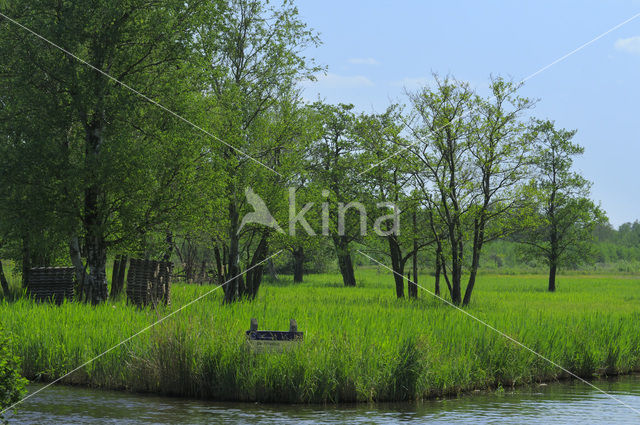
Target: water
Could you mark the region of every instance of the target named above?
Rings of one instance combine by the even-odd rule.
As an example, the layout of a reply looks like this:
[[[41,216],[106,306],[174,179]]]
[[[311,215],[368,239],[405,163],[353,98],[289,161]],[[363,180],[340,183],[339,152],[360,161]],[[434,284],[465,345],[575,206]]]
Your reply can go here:
[[[24,403],[16,415],[10,417],[9,424],[42,424],[46,423],[69,424],[207,424],[215,423],[234,424],[373,424],[384,423],[415,424],[640,424],[639,414],[581,382],[566,382],[497,393],[475,394],[453,399],[429,401],[420,403],[370,404],[326,406],[253,404],[211,402],[58,386],[48,388]],[[599,381],[594,384],[640,412],[640,376],[630,376],[610,381]],[[40,387],[30,386],[31,391]]]

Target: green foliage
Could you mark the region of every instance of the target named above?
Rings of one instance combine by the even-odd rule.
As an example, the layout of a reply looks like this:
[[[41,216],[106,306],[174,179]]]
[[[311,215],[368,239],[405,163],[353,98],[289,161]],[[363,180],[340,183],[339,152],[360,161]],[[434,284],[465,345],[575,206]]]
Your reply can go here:
[[[220,191],[209,192],[210,199],[216,200],[216,208],[210,208],[205,223],[199,224],[211,241],[216,253],[217,274],[225,280],[232,279],[224,289],[228,302],[255,296],[261,280],[261,268],[251,271],[241,279],[236,278],[242,270],[251,269],[266,257],[271,236],[270,229],[254,225],[242,227],[240,219],[253,209],[245,199],[245,191],[249,188],[263,199],[270,211],[283,211],[285,205],[281,190],[292,171],[290,167],[301,148],[297,144],[305,130],[302,125],[299,95],[296,84],[320,69],[303,56],[303,50],[318,44],[317,35],[307,27],[290,1],[284,1],[278,6],[256,0],[232,0],[224,2],[210,2],[207,10],[212,19],[202,21],[194,38],[206,71],[204,96],[211,105],[211,129],[220,139],[211,142],[208,150],[212,156],[223,159],[220,169],[224,172],[219,184]]]
[[[156,251],[146,246],[152,232],[165,232],[169,223],[178,226],[199,202],[203,187],[216,188],[210,160],[203,166],[203,134],[153,103],[158,102],[171,111],[199,121],[203,113],[201,63],[193,51],[193,30],[202,23],[204,2],[186,3],[172,0],[159,4],[149,0],[115,1],[93,0],[88,2],[32,2],[27,7],[19,1],[9,1],[3,12],[77,56],[73,57],[3,19],[0,23],[0,84],[3,88],[0,103],[0,167],[0,216],[10,238],[23,241],[25,258],[48,246],[55,255],[74,244],[71,256],[79,281],[85,283],[85,295],[93,302],[103,301],[106,290],[105,267],[108,250],[118,249],[139,252]],[[82,256],[86,259],[88,274],[86,279]],[[46,265],[44,261],[33,261],[33,266]],[[107,72],[110,78],[95,69]],[[144,95],[135,94],[130,87]]]
[[[317,199],[328,204],[328,213],[329,235],[336,236],[340,233],[344,234],[344,238],[347,243],[360,239],[361,233],[360,214],[354,209],[347,210],[344,215],[344,220],[341,225],[338,215],[339,204],[346,205],[353,201],[362,201],[364,191],[356,176],[362,165],[360,161],[360,155],[362,148],[357,137],[355,130],[357,119],[353,105],[347,104],[331,105],[317,102],[311,105],[312,116],[317,124],[315,136],[307,153],[307,168],[306,173]]]
[[[23,397],[26,392],[25,386],[28,381],[20,376],[21,364],[19,357],[15,353],[15,344],[12,338],[5,331],[0,324],[0,411],[5,409],[17,402]],[[2,414],[0,414],[0,420],[2,420]]]
[[[445,274],[454,304],[469,304],[474,285],[484,243],[513,232],[525,214],[528,190],[526,186],[532,136],[530,129],[523,117],[535,105],[532,101],[517,95],[519,85],[500,78],[492,78],[490,85],[493,96],[486,98],[481,97],[466,83],[448,77],[441,79],[435,74],[436,84],[432,87],[425,87],[409,95],[412,106],[409,125],[414,142],[408,150],[417,157],[417,166],[414,172],[415,182],[429,215],[429,225],[446,269],[450,270],[451,279]],[[462,296],[461,278],[465,264],[464,256],[470,251],[471,255],[469,280]]]
[[[533,226],[518,234],[516,239],[525,244],[523,251],[525,255],[539,258],[549,265],[553,275],[558,266],[569,264],[574,266],[592,258],[594,229],[597,224],[606,221],[603,211],[589,198],[591,183],[574,170],[572,166],[575,157],[582,154],[584,149],[571,141],[577,132],[560,129],[555,129],[553,122],[539,120],[536,124],[537,139],[536,146],[536,154],[533,159],[536,170],[536,178],[532,194],[535,200],[536,208],[532,215]]]

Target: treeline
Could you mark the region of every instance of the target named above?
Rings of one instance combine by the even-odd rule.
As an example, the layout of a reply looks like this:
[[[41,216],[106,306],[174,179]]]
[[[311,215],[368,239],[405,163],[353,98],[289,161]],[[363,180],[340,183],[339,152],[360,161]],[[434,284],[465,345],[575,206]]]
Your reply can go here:
[[[632,223],[625,223],[617,228],[617,229],[608,223],[596,225],[593,231],[591,249],[584,254],[588,257],[574,263],[570,261],[565,264],[565,271],[594,272],[639,273],[640,269],[640,223],[636,222]],[[524,273],[539,272],[544,269],[545,265],[539,258],[532,258],[523,253],[520,245],[515,241],[506,238],[493,243],[488,247],[482,268],[490,272],[505,273]]]
[[[614,265],[622,271],[636,272],[640,271],[640,223],[636,221],[632,223],[624,223],[616,229],[609,225],[601,226],[597,226],[595,230],[595,236],[597,241],[595,261],[599,263]],[[627,267],[632,265],[636,267]]]
[[[44,38],[36,37],[3,18],[0,25],[0,250],[21,265],[25,281],[30,267],[64,263],[74,265],[82,299],[98,304],[108,297],[106,259],[118,255],[179,260],[188,280],[209,279],[223,285],[225,302],[255,298],[265,272],[275,273],[272,255],[282,250],[290,252],[295,282],[303,279],[305,267],[320,270],[334,257],[346,286],[355,286],[354,256],[391,264],[397,297],[404,297],[407,271],[417,280],[419,270],[433,263],[437,293],[442,279],[454,304],[469,304],[487,243],[509,237],[549,267],[549,290],[554,291],[557,268],[584,258],[595,225],[605,216],[589,198],[590,183],[572,169],[572,161],[584,151],[572,141],[576,132],[556,128],[553,122],[532,117],[533,101],[518,95],[519,85],[499,77],[489,79],[490,95],[482,96],[463,81],[434,75],[435,84],[407,93],[407,105],[391,105],[384,113],[357,113],[351,104],[304,103],[300,95],[300,82],[323,70],[302,53],[320,40],[302,21],[290,0],[277,7],[251,0],[189,2],[137,0],[128,3],[97,1],[93,5],[66,3],[24,5],[16,1],[6,1],[6,14]],[[417,296],[416,284],[409,284],[408,296]],[[51,43],[79,56],[73,57]]]

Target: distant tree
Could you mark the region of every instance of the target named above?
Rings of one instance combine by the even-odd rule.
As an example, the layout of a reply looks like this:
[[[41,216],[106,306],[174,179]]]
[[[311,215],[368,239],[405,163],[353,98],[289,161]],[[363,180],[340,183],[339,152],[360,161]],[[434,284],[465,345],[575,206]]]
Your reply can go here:
[[[273,238],[274,248],[281,248],[287,250],[291,254],[293,278],[293,283],[302,283],[305,275],[305,264],[311,255],[318,252],[318,250],[323,243],[323,238],[317,235],[320,231],[320,217],[318,205],[322,195],[308,186],[308,182],[303,176],[302,180],[290,181],[289,185],[290,191],[289,196],[290,208],[284,208],[276,214],[276,218],[279,223],[287,223],[290,216],[294,216],[304,209],[306,205],[310,204],[309,214],[303,216],[305,223],[294,223],[294,226],[282,232],[274,233]],[[306,225],[310,227],[314,234],[309,234]]]
[[[640,246],[640,224],[637,220],[632,223],[625,223],[619,226],[618,233],[618,238],[620,243],[626,246],[631,247],[636,247]]]
[[[321,205],[324,200],[321,188],[313,183],[314,172],[311,166],[313,159],[309,152],[320,136],[322,124],[318,119],[318,111],[307,105],[300,105],[296,114],[295,123],[290,125],[289,131],[292,135],[292,142],[286,147],[289,153],[281,158],[279,170],[287,176],[286,183],[288,187],[287,201],[283,207],[275,210],[274,215],[277,221],[283,224],[288,223],[283,232],[275,233],[273,237],[274,248],[280,248],[288,251],[291,255],[291,270],[285,270],[293,273],[293,283],[302,283],[306,274],[305,263],[308,267],[313,260],[320,265],[328,259],[318,258],[321,251],[326,258],[326,250],[331,243],[321,236]],[[306,210],[299,220],[295,216]],[[305,210],[307,205],[311,206]]]
[[[594,235],[597,240],[601,242],[611,242],[615,241],[618,234],[618,232],[608,221],[601,223],[597,224],[594,229]]]
[[[548,290],[552,292],[556,290],[556,276],[558,268],[565,263],[579,264],[589,258],[592,252],[595,225],[605,222],[603,211],[589,198],[591,183],[572,168],[574,158],[584,153],[584,148],[572,142],[576,130],[556,129],[552,121],[538,121],[537,126],[537,135],[534,160],[537,173],[535,185],[537,212],[532,230],[519,233],[517,240],[526,245],[525,252],[545,261],[549,268]]]

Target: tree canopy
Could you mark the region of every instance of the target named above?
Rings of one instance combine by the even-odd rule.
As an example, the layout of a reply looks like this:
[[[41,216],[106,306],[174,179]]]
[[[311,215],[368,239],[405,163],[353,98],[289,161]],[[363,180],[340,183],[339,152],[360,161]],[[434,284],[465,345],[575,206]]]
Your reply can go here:
[[[532,116],[534,101],[519,95],[520,85],[500,77],[489,78],[489,95],[482,95],[464,81],[435,75],[435,83],[407,93],[408,106],[392,104],[383,112],[362,113],[349,104],[305,101],[300,83],[325,70],[304,53],[320,43],[318,35],[302,20],[292,0],[275,5],[257,0],[173,1],[130,0],[50,3],[7,0],[2,11],[12,18],[0,22],[0,250],[21,265],[24,281],[31,266],[73,264],[82,299],[96,304],[107,299],[107,258],[125,255],[179,260],[189,282],[202,275],[223,285],[226,303],[256,298],[265,265],[273,269],[272,253],[290,251],[296,283],[303,280],[305,263],[324,264],[335,261],[345,286],[355,286],[356,249],[390,261],[395,281],[395,295],[403,298],[405,281],[410,281],[409,296],[416,297],[419,268],[435,265],[436,294],[442,274],[453,303],[469,305],[487,243],[508,237],[525,244],[550,265],[550,289],[555,288],[555,271],[562,262],[585,257],[592,233],[604,215],[589,197],[589,183],[572,168],[572,159],[583,150],[571,141],[575,134]],[[256,207],[250,195],[269,211],[273,226],[242,222]],[[404,277],[411,259],[413,279]]]

